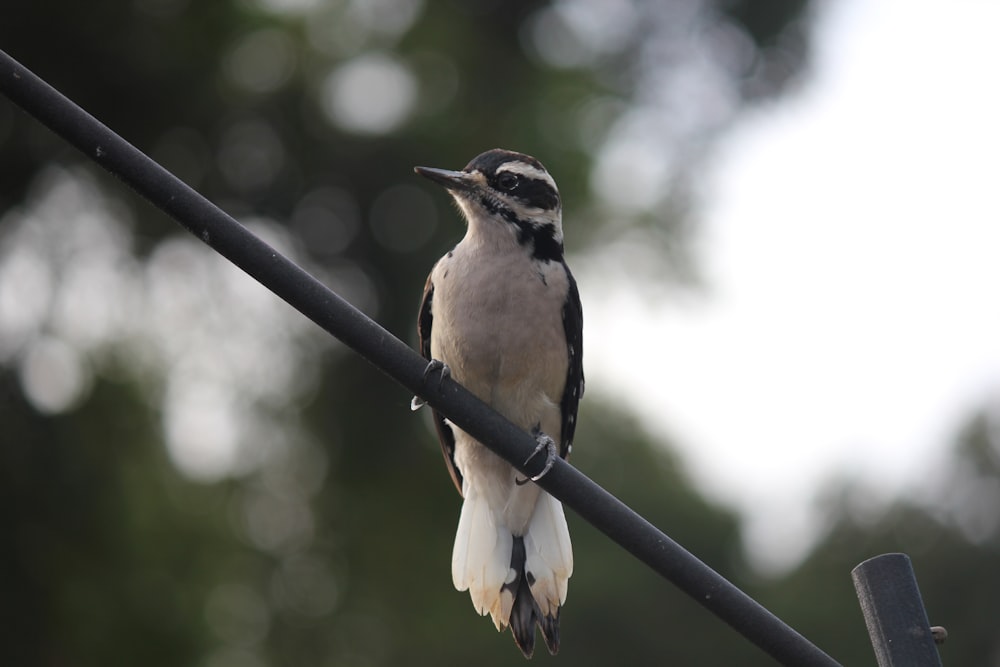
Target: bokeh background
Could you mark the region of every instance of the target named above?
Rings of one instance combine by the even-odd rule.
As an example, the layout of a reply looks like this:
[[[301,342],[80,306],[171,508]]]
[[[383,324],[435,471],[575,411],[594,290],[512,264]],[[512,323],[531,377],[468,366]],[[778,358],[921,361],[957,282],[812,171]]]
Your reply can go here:
[[[762,357],[761,347],[716,344],[686,376],[685,353],[711,337],[655,328],[668,304],[711,303],[720,278],[704,259],[719,237],[711,217],[721,163],[743,177],[769,169],[749,190],[768,194],[761,210],[745,190],[727,213],[764,264],[775,256],[801,258],[763,287],[801,286],[809,268],[853,276],[862,263],[836,235],[800,235],[765,225],[793,202],[814,197],[820,219],[842,196],[843,179],[869,165],[863,142],[843,172],[815,171],[825,158],[746,140],[747,124],[796,125],[790,114],[833,61],[851,56],[850,41],[823,42],[831,21],[854,25],[824,1],[558,0],[547,2],[400,0],[104,0],[42,3],[14,0],[2,9],[0,46],[402,338],[414,341],[414,316],[428,269],[464,232],[444,194],[412,175],[414,164],[459,168],[480,151],[500,145],[533,154],[556,176],[564,197],[567,241],[585,307],[588,380],[572,462],[845,664],[875,664],[848,573],[860,560],[889,550],[911,555],[932,621],[950,630],[944,663],[1000,665],[1000,447],[995,392],[970,392],[954,428],[932,437],[935,454],[873,456],[874,467],[824,467],[833,459],[805,454],[829,440],[830,422],[802,419],[797,406],[767,413],[769,421],[796,423],[794,449],[771,450],[748,433],[727,451],[708,445],[722,432],[671,417],[696,413],[668,378],[702,378],[721,403],[705,423],[745,425],[722,403],[735,385],[750,400],[769,395],[768,365],[742,367],[734,359]],[[521,664],[521,655],[450,584],[449,559],[459,505],[426,418],[408,410],[410,396],[15,108],[0,99],[0,663],[7,665],[264,665]],[[563,664],[772,664],[766,656],[570,513],[577,566],[563,618]],[[873,43],[897,58],[873,93],[892,101],[900,72],[945,39],[965,43],[940,7],[921,40],[897,41],[891,29]],[[967,89],[927,86],[918,90],[941,111],[940,126],[924,126],[910,163],[927,156],[928,137],[953,137],[977,104],[949,104]],[[846,282],[829,278],[820,292],[796,291],[772,306],[784,313],[820,312]],[[800,331],[793,362],[823,378],[830,350],[808,343],[833,320]],[[923,412],[907,395],[861,395],[870,414]],[[893,276],[895,252],[868,246],[862,259]],[[894,212],[854,200],[851,221],[882,220]],[[874,104],[863,105],[885,129],[905,121]],[[753,316],[734,322],[784,347],[789,339],[760,331]],[[960,165],[927,159],[922,173],[954,174]],[[879,331],[882,321],[865,310],[851,330]],[[920,373],[900,363],[895,380],[920,385]],[[971,64],[959,62],[933,79],[952,81]],[[981,327],[962,318],[954,327],[971,339]],[[723,158],[743,145],[742,171]],[[850,442],[855,460],[877,449]],[[843,262],[816,262],[829,247]],[[900,484],[898,468],[917,471]],[[917,266],[934,272],[936,256]],[[891,238],[903,248],[913,233]]]

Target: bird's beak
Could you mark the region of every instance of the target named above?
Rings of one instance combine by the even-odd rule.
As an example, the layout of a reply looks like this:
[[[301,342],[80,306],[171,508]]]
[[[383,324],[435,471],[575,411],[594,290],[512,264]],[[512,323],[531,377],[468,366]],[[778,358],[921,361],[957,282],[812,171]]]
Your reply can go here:
[[[472,189],[477,184],[477,177],[472,173],[461,171],[455,171],[436,168],[418,166],[414,168],[415,173],[425,177],[443,186],[452,192],[467,191]]]

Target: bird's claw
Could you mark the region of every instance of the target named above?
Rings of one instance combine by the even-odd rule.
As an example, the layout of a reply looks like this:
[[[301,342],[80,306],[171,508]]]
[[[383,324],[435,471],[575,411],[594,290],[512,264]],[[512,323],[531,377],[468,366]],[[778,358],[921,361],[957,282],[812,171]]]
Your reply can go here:
[[[439,373],[437,381],[437,389],[439,389],[442,381],[451,375],[450,368],[442,361],[435,359],[431,359],[428,363],[423,372],[423,383],[426,385],[431,374],[435,372]],[[426,401],[422,397],[414,395],[411,401],[411,411],[415,411],[426,405]]]
[[[425,383],[433,372],[440,372],[438,382],[438,386],[445,377],[450,377],[451,372],[449,367],[443,362],[437,359],[431,359],[425,368],[423,374],[423,379]]]
[[[546,475],[550,471],[558,457],[558,450],[555,441],[550,437],[544,433],[536,432],[535,436],[537,445],[524,462],[525,466],[537,455],[544,450],[546,451],[546,461],[542,470],[536,475],[524,480],[519,480],[517,484],[523,484],[529,481],[536,482]]]

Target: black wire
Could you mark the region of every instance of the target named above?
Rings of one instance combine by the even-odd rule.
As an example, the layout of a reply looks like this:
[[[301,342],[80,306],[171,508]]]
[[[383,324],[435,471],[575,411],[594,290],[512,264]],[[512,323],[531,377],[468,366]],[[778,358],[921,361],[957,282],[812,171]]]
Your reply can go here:
[[[0,90],[20,107],[176,220],[182,226],[413,393],[422,396],[433,407],[528,476],[536,475],[544,465],[543,457],[535,457],[529,467],[522,464],[534,450],[536,441],[449,378],[438,382],[438,373],[425,378],[426,361],[408,346],[243,227],[224,212],[0,50]],[[655,570],[783,665],[802,667],[833,667],[839,663],[564,460],[559,459],[538,484],[643,562]]]

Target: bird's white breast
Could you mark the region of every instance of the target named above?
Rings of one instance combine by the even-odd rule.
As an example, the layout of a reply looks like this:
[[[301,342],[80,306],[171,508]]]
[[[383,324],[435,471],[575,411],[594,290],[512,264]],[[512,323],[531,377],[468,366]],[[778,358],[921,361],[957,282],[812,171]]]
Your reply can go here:
[[[448,364],[454,378],[526,431],[538,426],[559,443],[561,424],[559,408],[566,377],[568,358],[562,314],[568,288],[568,277],[562,263],[534,261],[524,248],[514,245],[507,251],[497,252],[497,247],[471,242],[468,238],[437,263],[432,274],[434,289],[432,311],[434,322],[431,339],[432,356]]]

